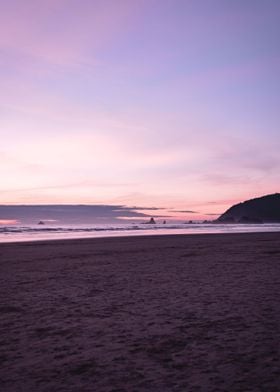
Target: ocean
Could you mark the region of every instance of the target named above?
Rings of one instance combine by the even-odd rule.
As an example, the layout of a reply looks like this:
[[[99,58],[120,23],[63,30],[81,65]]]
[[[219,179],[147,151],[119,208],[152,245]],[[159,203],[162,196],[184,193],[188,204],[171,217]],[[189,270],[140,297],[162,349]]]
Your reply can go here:
[[[190,234],[230,233],[267,232],[280,232],[280,223],[276,224],[226,224],[196,223],[188,224],[184,223],[168,224],[157,224],[153,225],[137,223],[137,224],[126,223],[110,224],[69,224],[65,225],[53,223],[52,224],[36,225],[0,225],[0,243],[9,242],[36,241],[41,240],[69,239],[120,236],[153,235]]]

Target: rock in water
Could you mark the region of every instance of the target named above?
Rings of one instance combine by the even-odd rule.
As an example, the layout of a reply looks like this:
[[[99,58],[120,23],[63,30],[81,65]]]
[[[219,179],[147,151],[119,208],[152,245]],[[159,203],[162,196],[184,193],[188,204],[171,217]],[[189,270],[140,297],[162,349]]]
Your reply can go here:
[[[156,224],[156,223],[153,217],[152,217],[148,223],[149,224]]]

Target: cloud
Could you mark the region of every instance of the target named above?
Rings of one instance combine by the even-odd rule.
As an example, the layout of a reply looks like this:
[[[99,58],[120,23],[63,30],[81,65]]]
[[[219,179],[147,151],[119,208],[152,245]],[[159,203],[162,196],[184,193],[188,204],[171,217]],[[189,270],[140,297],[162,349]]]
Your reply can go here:
[[[186,213],[197,214],[200,212],[189,210],[172,210],[169,212],[182,213]]]
[[[0,26],[1,116],[0,123],[1,145],[0,158],[1,202],[94,203],[165,206],[173,206],[178,214],[196,213],[196,209],[207,212],[207,200],[214,200],[218,195],[221,200],[239,200],[262,190],[267,194],[280,182],[280,142],[278,128],[278,83],[279,47],[275,31],[278,6],[272,7],[260,6],[252,13],[251,8],[238,4],[222,6],[206,4],[207,12],[201,13],[200,5],[179,1],[178,8],[170,1],[163,1],[160,7],[152,6],[149,1],[113,0],[11,0],[0,2]],[[142,207],[139,212],[147,213],[150,209]],[[258,37],[252,46],[252,37]]]
[[[144,207],[134,206],[129,208],[131,208],[131,209],[139,211],[144,210],[150,211],[165,210],[165,208],[153,207]]]
[[[0,205],[0,221],[17,221],[23,224],[35,224],[39,221],[54,222],[62,224],[83,223],[87,224],[119,222],[124,219],[143,219],[148,218],[151,216],[139,211],[133,207],[122,205]],[[156,215],[156,217],[163,217],[160,215]],[[140,209],[144,209],[141,206]]]
[[[63,65],[75,65],[87,60],[87,52],[101,47],[115,39],[130,21],[129,17],[135,8],[131,2],[125,1],[120,2],[110,1],[86,1],[76,6],[75,1],[61,0],[57,1],[47,0],[40,2],[33,0],[12,0],[8,2],[1,3],[0,12],[0,47],[30,56],[31,60],[36,57],[48,63]]]
[[[232,204],[237,203],[239,199],[218,199],[220,200],[213,201],[209,201],[205,202],[205,204],[212,205],[221,205],[230,204],[228,205]]]

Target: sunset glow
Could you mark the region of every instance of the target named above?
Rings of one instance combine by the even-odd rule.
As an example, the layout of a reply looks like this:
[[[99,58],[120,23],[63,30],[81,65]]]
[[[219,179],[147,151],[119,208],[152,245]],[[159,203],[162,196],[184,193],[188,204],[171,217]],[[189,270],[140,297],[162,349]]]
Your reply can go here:
[[[280,135],[279,130],[280,66],[279,27],[280,3],[273,1],[227,1],[137,0],[84,0],[12,0],[0,3],[0,80],[1,84],[0,101],[1,112],[0,121],[0,175],[1,181],[0,204],[106,204],[160,208],[157,214],[178,219],[213,219],[234,203],[254,197],[279,191],[280,175]]]

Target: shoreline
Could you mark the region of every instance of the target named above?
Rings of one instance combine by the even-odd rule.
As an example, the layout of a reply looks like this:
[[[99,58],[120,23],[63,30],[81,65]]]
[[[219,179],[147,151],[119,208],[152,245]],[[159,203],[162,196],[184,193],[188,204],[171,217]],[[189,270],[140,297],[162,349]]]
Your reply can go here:
[[[186,233],[158,233],[129,234],[121,235],[117,234],[111,235],[98,236],[88,237],[82,237],[48,238],[40,239],[40,238],[15,240],[1,241],[0,239],[0,248],[2,245],[15,244],[37,243],[46,242],[57,242],[71,241],[98,240],[128,238],[139,238],[146,237],[144,238],[157,237],[196,236],[202,236],[239,235],[248,235],[263,234],[261,235],[279,233],[280,235],[280,230],[266,230],[264,231],[250,231],[242,232],[238,231],[234,232],[212,232],[204,233],[206,232]]]
[[[19,392],[23,390],[42,392],[54,390],[90,392],[135,391],[139,392],[156,391],[170,392],[201,391],[219,391],[262,390],[277,391],[280,368],[279,342],[280,320],[280,232],[264,233],[183,234],[116,237],[37,241],[0,244],[0,311],[1,359],[0,376],[3,392]]]

